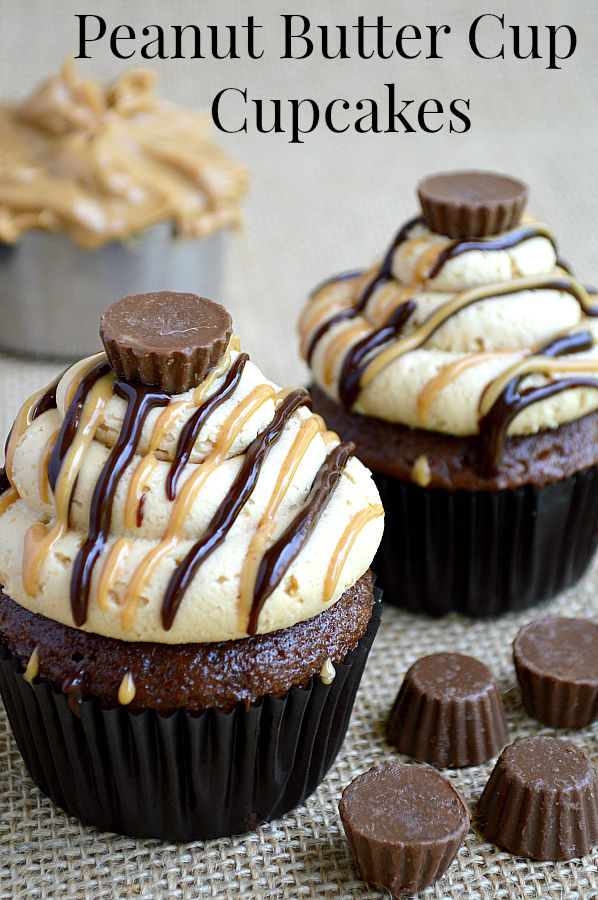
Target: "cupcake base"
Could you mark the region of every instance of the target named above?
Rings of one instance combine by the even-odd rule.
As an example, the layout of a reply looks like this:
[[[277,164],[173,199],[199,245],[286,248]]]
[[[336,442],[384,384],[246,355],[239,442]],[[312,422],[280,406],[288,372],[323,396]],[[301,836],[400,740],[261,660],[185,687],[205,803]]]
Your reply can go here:
[[[211,708],[195,716],[182,709],[166,716],[151,708],[137,714],[124,706],[106,710],[96,696],[81,702],[75,716],[65,695],[49,683],[29,683],[24,680],[20,662],[0,642],[0,692],[19,748],[32,779],[58,806],[87,824],[117,833],[175,841],[203,840],[245,832],[286,813],[312,793],[330,768],[343,742],[359,683],[382,615],[379,589],[366,632],[342,663],[334,663],[336,675],[328,686],[316,675],[305,688],[293,687],[281,698],[265,695],[259,703],[248,708],[240,702],[228,713]]]
[[[385,531],[374,565],[386,601],[437,617],[455,610],[473,617],[489,617],[530,607],[575,584],[588,567],[598,543],[598,520],[594,512],[598,503],[598,466],[588,464],[595,457],[598,417],[595,413],[553,431],[514,440],[509,444],[503,473],[493,480],[477,476],[474,452],[475,439],[458,439],[426,433],[344,412],[318,388],[312,388],[315,409],[343,439],[356,442],[360,459],[371,468],[385,509]],[[426,488],[410,481],[410,467],[421,453],[427,453],[432,481]],[[559,478],[554,466],[580,462],[580,470]],[[524,475],[536,482],[519,483]]]

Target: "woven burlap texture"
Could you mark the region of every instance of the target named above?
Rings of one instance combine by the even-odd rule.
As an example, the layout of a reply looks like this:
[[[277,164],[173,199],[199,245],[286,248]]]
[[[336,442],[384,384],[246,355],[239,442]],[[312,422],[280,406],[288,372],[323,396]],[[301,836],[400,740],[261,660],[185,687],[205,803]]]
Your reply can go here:
[[[396,25],[450,23],[453,30],[443,60],[359,61],[279,60],[278,43],[259,62],[155,61],[164,95],[195,106],[208,106],[216,92],[224,86],[247,87],[253,97],[381,97],[385,82],[395,82],[405,99],[471,97],[472,127],[468,134],[334,135],[322,128],[300,145],[289,145],[287,135],[218,135],[221,142],[251,165],[253,188],[247,204],[246,231],[230,246],[228,275],[219,299],[230,308],[244,347],[269,376],[289,385],[307,381],[307,372],[298,355],[295,323],[309,288],[331,272],[366,264],[380,253],[399,225],[416,211],[415,183],[428,172],[455,167],[491,167],[521,176],[531,184],[530,210],[556,228],[562,253],[585,281],[598,278],[596,215],[597,192],[595,90],[598,69],[596,0],[505,0],[497,7],[474,0],[385,3],[374,0],[306,0],[290,6],[271,0],[247,6],[235,0],[177,0],[176,4],[149,0],[132,4],[109,0],[86,8],[76,0],[0,0],[0,84],[3,95],[22,96],[76,48],[76,13],[100,12],[111,26],[128,21],[139,31],[146,23],[240,22],[253,13],[272,39],[280,34],[280,12],[308,14],[314,23],[355,22],[357,15],[384,15]],[[201,898],[376,898],[354,874],[336,808],[343,787],[360,772],[397,755],[384,740],[384,722],[407,667],[422,654],[446,648],[476,655],[492,667],[504,691],[512,739],[542,730],[522,712],[511,659],[510,643],[521,624],[545,612],[596,616],[597,567],[576,589],[538,610],[488,623],[452,618],[435,622],[387,607],[360,690],[345,745],[327,779],[302,808],[248,836],[202,844],[178,846],[120,838],[80,826],[46,801],[27,776],[4,717],[0,717],[0,898]],[[534,863],[502,853],[483,841],[473,827],[448,875],[423,895],[430,898],[590,898],[598,895],[598,854],[564,864]],[[575,57],[558,72],[546,70],[546,60],[478,60],[467,49],[467,30],[475,16],[485,12],[505,13],[505,23],[572,23],[579,39]],[[0,436],[6,434],[20,402],[63,366],[0,356]],[[106,42],[97,44],[90,59],[79,64],[82,74],[114,77],[129,64],[113,58]],[[478,800],[492,763],[448,775],[472,805]],[[598,760],[598,727],[568,735]]]

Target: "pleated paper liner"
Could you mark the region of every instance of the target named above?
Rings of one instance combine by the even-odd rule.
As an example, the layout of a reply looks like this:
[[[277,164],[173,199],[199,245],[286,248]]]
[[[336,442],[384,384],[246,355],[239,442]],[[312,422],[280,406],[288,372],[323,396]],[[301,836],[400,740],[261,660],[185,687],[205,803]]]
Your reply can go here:
[[[473,617],[492,617],[508,611],[521,610],[553,596],[576,583],[588,567],[598,541],[598,467],[592,467],[569,478],[540,488],[530,485],[495,492],[485,491],[472,492],[425,488],[382,475],[374,475],[386,511],[385,532],[374,565],[386,600],[412,610],[440,616],[455,610]]]
[[[106,710],[97,697],[80,704],[80,718],[69,709],[66,695],[47,683],[30,684],[23,679],[21,666],[0,643],[0,691],[17,744],[31,776],[38,787],[60,807],[87,824],[118,833],[176,841],[202,840],[246,832],[289,811],[311,794],[329,770],[343,742],[361,677],[381,618],[381,590],[375,589],[376,601],[366,633],[341,664],[335,662],[336,678],[327,686],[315,675],[306,688],[292,687],[282,699],[267,694],[258,705],[246,709],[240,702],[229,714],[211,708],[194,717],[182,709],[167,717],[150,708],[136,715],[123,706]]]

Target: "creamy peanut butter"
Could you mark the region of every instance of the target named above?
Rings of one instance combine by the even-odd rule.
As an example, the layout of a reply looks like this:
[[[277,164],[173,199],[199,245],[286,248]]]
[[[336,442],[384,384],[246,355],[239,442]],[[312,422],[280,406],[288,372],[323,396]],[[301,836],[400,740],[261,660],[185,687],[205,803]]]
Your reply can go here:
[[[22,102],[0,104],[0,241],[14,244],[27,229],[33,228],[64,232],[81,247],[92,249],[111,241],[126,239],[155,224],[170,221],[175,234],[182,237],[206,236],[224,227],[237,226],[241,219],[239,202],[248,187],[247,168],[223,152],[209,138],[210,122],[206,115],[163,101],[155,95],[155,75],[146,69],[132,69],[108,85],[78,78],[72,61],[66,61],[60,72],[47,80]]]

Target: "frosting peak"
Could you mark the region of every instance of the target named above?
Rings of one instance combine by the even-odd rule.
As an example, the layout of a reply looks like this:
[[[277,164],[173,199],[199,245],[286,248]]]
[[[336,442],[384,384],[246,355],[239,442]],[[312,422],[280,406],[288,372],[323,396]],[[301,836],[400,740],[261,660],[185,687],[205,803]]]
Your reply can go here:
[[[171,396],[160,387],[116,377],[103,353],[77,363],[48,388],[29,399],[17,417],[7,448],[5,490],[0,496],[0,581],[11,598],[29,609],[71,626],[122,639],[177,643],[227,640],[280,629],[314,616],[334,603],[369,567],[382,534],[382,506],[369,472],[353,457],[354,446],[340,443],[309,410],[309,395],[301,389],[286,391],[264,378],[233,338],[219,361],[196,388]]]

